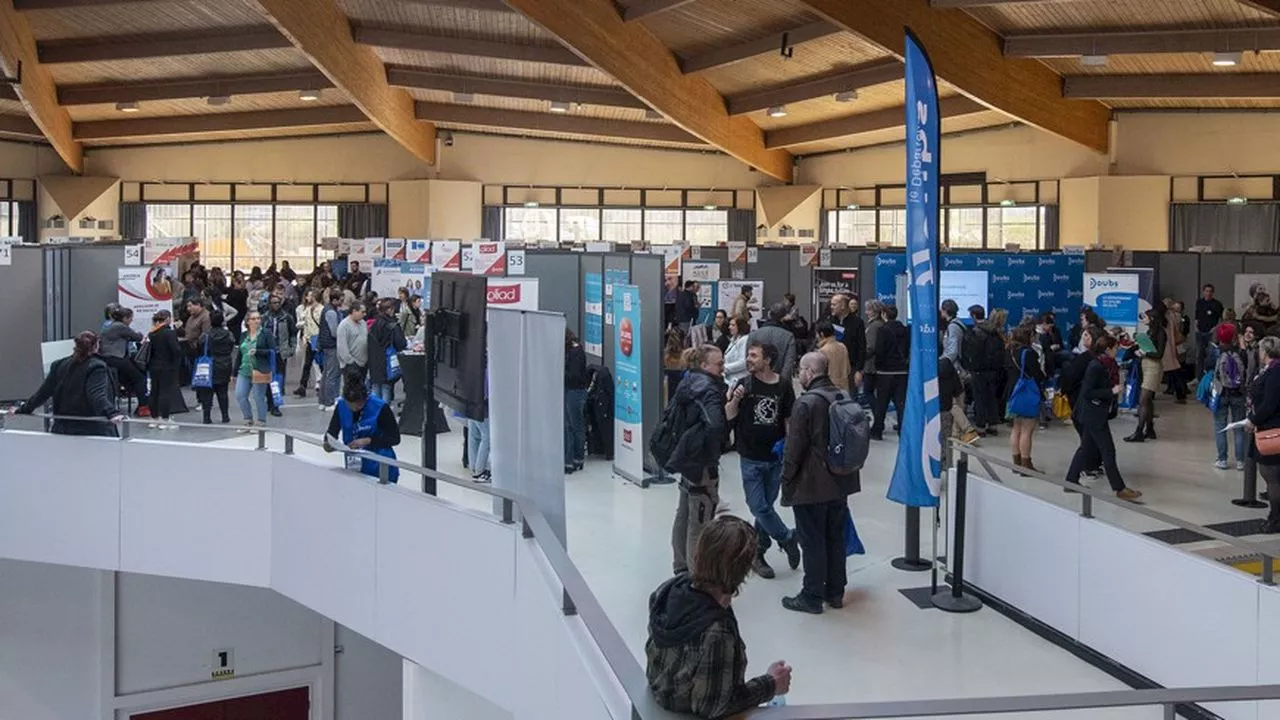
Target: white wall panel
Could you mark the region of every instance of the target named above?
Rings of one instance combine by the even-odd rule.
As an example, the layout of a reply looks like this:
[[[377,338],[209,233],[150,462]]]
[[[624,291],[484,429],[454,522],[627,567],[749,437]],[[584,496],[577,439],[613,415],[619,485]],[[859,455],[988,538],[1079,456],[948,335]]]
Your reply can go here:
[[[119,573],[116,586],[117,690],[120,695],[210,682],[215,649],[233,648],[236,676],[241,677],[316,665],[323,661],[325,618],[272,590],[233,585],[126,573]]]
[[[1258,684],[1280,684],[1280,645],[1274,641],[1280,629],[1280,588],[1258,585],[1259,601],[1258,628],[1259,640],[1258,673],[1257,680]],[[1259,719],[1264,720],[1280,720],[1280,701],[1259,703]]]
[[[121,569],[126,571],[220,582],[265,586],[270,585],[271,549],[272,454],[208,446],[135,441],[123,444],[123,466],[127,468],[154,468],[155,472],[124,472],[121,482]],[[182,471],[191,468],[210,468],[216,475],[216,480],[208,474]]]
[[[15,559],[106,569],[118,568],[119,518],[120,442],[112,439],[75,437],[7,431],[0,435],[0,556]]]
[[[402,658],[395,652],[339,624],[336,628],[335,642],[343,651],[335,657],[335,720],[352,720],[399,719],[402,711]]]
[[[515,716],[511,712],[439,675],[408,660],[402,660],[403,704],[401,713],[394,717],[403,720],[513,720]],[[558,720],[562,716],[557,715],[540,720]]]
[[[429,497],[398,488],[381,488],[377,495],[377,630],[372,638],[476,693],[509,708],[513,671],[511,650],[515,588],[514,547],[515,529],[478,513],[462,510]]]
[[[1097,522],[1081,523],[1080,608],[1081,642],[1167,687],[1254,684],[1258,676],[1258,585],[1249,576],[1222,565],[1175,550],[1160,542]],[[1231,720],[1252,720],[1258,716],[1254,702],[1224,705],[1208,704],[1208,708]]]
[[[85,720],[98,717],[100,676],[101,602],[102,572],[86,569],[0,559],[0,718],[16,720]]]
[[[375,497],[380,492],[376,484],[337,469],[318,466],[299,458],[273,455],[274,492],[272,502],[273,530],[271,546],[272,564],[272,587],[283,594],[360,633],[374,638],[375,546]]]
[[[971,476],[968,484],[965,579],[979,588],[996,596],[1073,638],[1079,635],[1079,516],[1074,512],[1039,500],[1002,485]]]

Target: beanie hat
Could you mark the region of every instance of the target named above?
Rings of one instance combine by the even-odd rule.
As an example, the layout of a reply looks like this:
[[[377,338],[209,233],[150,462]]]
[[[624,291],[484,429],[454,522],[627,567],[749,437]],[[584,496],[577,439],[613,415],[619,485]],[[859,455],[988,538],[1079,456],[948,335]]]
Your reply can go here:
[[[1230,344],[1234,341],[1236,334],[1235,326],[1229,323],[1222,323],[1217,326],[1215,333],[1217,342],[1225,345]]]

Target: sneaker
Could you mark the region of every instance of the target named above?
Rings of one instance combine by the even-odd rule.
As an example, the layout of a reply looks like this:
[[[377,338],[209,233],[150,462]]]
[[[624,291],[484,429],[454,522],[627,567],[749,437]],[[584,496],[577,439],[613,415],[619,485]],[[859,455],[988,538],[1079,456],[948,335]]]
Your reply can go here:
[[[252,432],[254,424],[253,420],[249,420],[244,422],[243,426],[238,431],[239,433],[244,434]]]
[[[1214,468],[1220,470],[1227,470],[1229,466],[1227,460],[1218,460],[1214,462]]]
[[[1123,500],[1134,502],[1142,497],[1142,492],[1130,488],[1126,488],[1116,492],[1116,497]]]
[[[283,417],[283,414],[279,408],[272,408],[269,412],[270,415],[274,417]]]
[[[793,534],[792,538],[788,541],[779,543],[780,548],[786,555],[790,569],[795,570],[799,568],[801,561],[801,551],[798,542],[798,538]]]
[[[150,422],[146,424],[149,429],[157,429],[159,426],[159,424],[155,422]]]
[[[293,395],[300,398],[305,397],[307,391],[302,387],[298,387],[293,393]]]
[[[145,405],[140,405],[136,411],[136,416],[140,418],[147,418],[151,417],[151,413],[149,407]]]
[[[998,430],[994,426],[986,429],[983,434],[987,437],[997,437],[999,434]]]
[[[776,573],[767,562],[762,554],[757,553],[753,562],[752,569],[755,574],[764,579],[775,579]]]
[[[1243,461],[1237,461],[1235,467],[1237,471],[1243,471],[1244,469],[1244,465]]]
[[[823,610],[823,605],[819,602],[815,602],[807,598],[802,593],[792,597],[784,597],[781,602],[782,606],[786,609],[798,612],[802,612],[812,614],[822,614]]]

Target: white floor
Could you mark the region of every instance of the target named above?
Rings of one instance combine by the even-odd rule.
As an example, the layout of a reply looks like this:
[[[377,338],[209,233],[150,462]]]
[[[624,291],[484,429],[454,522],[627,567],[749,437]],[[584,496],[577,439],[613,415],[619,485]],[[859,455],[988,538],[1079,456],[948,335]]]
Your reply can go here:
[[[773,581],[752,578],[734,603],[752,660],[751,672],[760,672],[772,660],[785,659],[796,669],[791,704],[1073,692],[1125,689],[1124,685],[989,609],[970,615],[951,615],[935,610],[920,610],[897,590],[928,585],[929,573],[903,573],[888,564],[901,551],[903,541],[902,508],[884,499],[896,452],[896,438],[890,433],[886,442],[876,444],[862,478],[864,491],[850,500],[868,554],[849,559],[850,584],[845,609],[812,616],[787,612],[778,601],[799,589],[800,573],[786,568],[784,557],[775,549],[770,558],[779,576]],[[638,487],[612,478],[608,463],[591,460],[586,469],[565,479],[570,553],[637,656],[643,658],[649,593],[670,574],[669,532],[678,491],[672,486]],[[1265,511],[1240,509],[1228,502],[1240,494],[1241,472],[1215,470],[1211,419],[1203,407],[1160,402],[1157,427],[1161,440],[1140,445],[1118,444],[1120,466],[1130,484],[1144,491],[1150,506],[1199,523],[1258,517]],[[1034,455],[1037,465],[1053,475],[1063,475],[1077,441],[1070,426],[1056,426],[1037,434]],[[728,512],[747,516],[735,454],[723,461],[721,488]],[[440,470],[461,476],[460,432],[439,439]],[[1141,531],[1166,527],[1121,509],[1098,506],[1099,518]],[[1056,488],[1004,474],[1006,480],[1066,506],[1080,501]],[[441,485],[441,497],[470,506],[487,509],[487,499],[465,490]],[[1090,718],[1159,718],[1154,707],[1087,713]],[[982,441],[991,452],[1008,455],[1007,435]],[[287,410],[303,425],[314,426],[312,406]],[[417,460],[417,443],[408,437],[401,453],[405,460]],[[1114,422],[1117,440],[1134,426],[1131,418]],[[251,447],[257,440],[242,435],[222,442]],[[299,453],[318,454],[317,449],[300,446]],[[929,551],[927,521],[923,549]],[[1084,713],[1035,715],[1065,717]],[[181,440],[181,431],[166,437]]]

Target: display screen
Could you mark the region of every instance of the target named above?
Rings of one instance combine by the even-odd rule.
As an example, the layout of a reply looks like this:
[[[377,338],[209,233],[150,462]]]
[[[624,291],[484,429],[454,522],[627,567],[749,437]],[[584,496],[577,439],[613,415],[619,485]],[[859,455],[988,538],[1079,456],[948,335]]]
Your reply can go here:
[[[944,270],[940,272],[939,302],[949,298],[955,300],[959,308],[959,318],[968,322],[968,308],[974,305],[980,305],[985,311],[989,311],[989,273],[985,271],[954,271]]]

